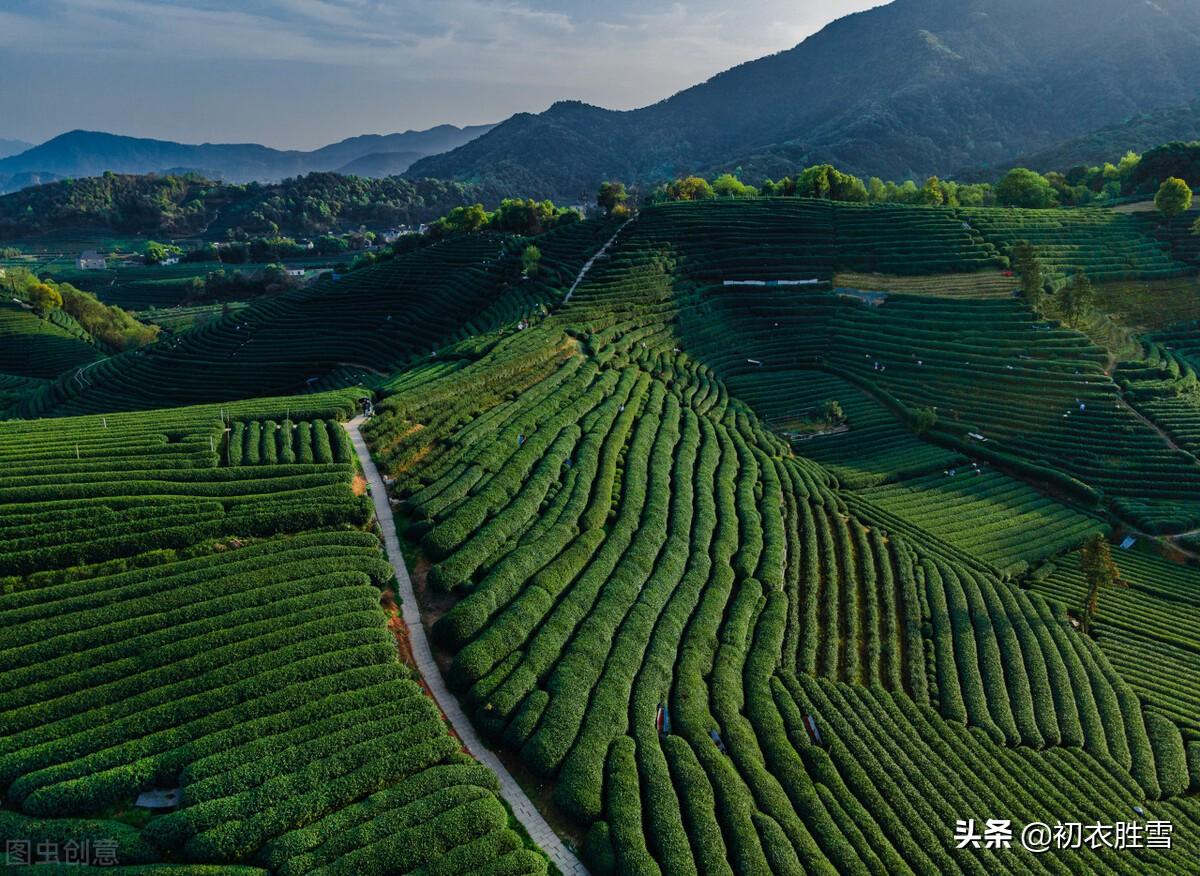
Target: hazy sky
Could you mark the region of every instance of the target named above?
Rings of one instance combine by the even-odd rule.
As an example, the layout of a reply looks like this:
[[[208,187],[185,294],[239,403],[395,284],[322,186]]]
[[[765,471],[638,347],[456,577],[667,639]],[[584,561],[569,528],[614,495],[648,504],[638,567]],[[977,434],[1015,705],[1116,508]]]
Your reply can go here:
[[[517,111],[541,111],[556,99],[575,98],[613,108],[631,108],[656,101],[738,63],[791,47],[835,17],[881,4],[881,0],[363,0],[0,0],[0,136],[39,142],[69,129],[84,128],[194,142],[260,142],[279,147],[311,148],[357,133],[383,133],[444,123],[467,124],[499,121]]]

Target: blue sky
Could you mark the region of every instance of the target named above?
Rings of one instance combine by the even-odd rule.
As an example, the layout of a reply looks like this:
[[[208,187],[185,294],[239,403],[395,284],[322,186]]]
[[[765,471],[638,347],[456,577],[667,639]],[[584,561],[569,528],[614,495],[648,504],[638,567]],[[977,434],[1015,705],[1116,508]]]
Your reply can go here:
[[[4,0],[0,5],[0,136],[37,142],[77,127],[195,142],[260,142],[283,148],[311,148],[354,134],[498,121],[518,111],[541,111],[557,99],[578,99],[622,110],[651,103],[736,64],[792,46],[836,17],[880,4],[884,0],[589,0],[96,0]]]

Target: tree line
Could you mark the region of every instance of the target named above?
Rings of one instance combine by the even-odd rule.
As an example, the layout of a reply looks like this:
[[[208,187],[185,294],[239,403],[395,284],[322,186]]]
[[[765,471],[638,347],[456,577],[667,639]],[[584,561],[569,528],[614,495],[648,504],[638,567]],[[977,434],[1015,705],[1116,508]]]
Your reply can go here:
[[[1008,171],[994,183],[967,183],[930,176],[923,182],[908,180],[899,183],[871,177],[865,180],[829,164],[813,165],[779,180],[765,179],[756,186],[740,179],[736,172],[725,172],[710,178],[690,173],[654,186],[640,200],[644,203],[754,197],[807,197],[857,203],[887,203],[951,207],[1004,206],[1037,209],[1111,204],[1123,199],[1154,196],[1159,210],[1169,217],[1191,208],[1193,187],[1200,187],[1200,142],[1196,143],[1168,143],[1140,155],[1130,151],[1117,162],[1043,173],[1019,166]],[[597,200],[600,208],[610,215],[628,210],[628,200],[639,201],[633,189],[614,180],[602,184]]]

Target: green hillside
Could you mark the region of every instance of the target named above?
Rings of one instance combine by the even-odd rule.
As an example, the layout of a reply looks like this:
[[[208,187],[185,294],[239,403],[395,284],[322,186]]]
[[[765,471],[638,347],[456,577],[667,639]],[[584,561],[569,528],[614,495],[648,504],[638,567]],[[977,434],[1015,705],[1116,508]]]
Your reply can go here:
[[[351,490],[354,452],[337,421],[354,407],[350,394],[152,412],[0,425],[0,564],[4,707],[0,719],[0,776],[9,810],[0,813],[0,833],[50,842],[112,840],[121,864],[187,863],[220,865],[211,872],[243,872],[228,864],[239,860],[269,869],[245,872],[312,873],[333,865],[403,873],[436,865],[438,872],[545,873],[545,863],[512,832],[492,774],[465,755],[409,668],[401,664],[379,597],[394,576],[375,535],[365,530],[371,503]],[[155,816],[133,805],[142,790],[184,787],[181,806]],[[250,461],[226,436],[265,435]]]
[[[65,370],[93,363],[102,357],[101,353],[77,324],[59,310],[49,318],[40,317],[17,302],[0,302],[0,373],[30,377],[53,378]]]
[[[1200,530],[1200,332],[1194,324],[1125,328],[1121,354],[1088,332],[1120,315],[1101,294],[1077,328],[1031,310],[1010,271],[1017,241],[1036,243],[1050,290],[1081,268],[1107,287],[1181,283],[1196,274],[1195,254],[1182,237],[1130,215],[1094,209],[1031,210],[846,204],[799,198],[753,198],[648,206],[631,219],[572,222],[533,238],[482,232],[455,234],[393,259],[278,296],[55,380],[0,379],[13,422],[0,422],[0,690],[1,832],[118,835],[125,861],[301,873],[542,874],[549,865],[518,832],[497,792],[523,821],[536,804],[594,874],[676,874],[1191,873],[1200,855],[1200,692],[1195,636]],[[476,729],[524,789],[517,795],[464,752],[402,658],[429,634],[434,663]],[[1171,822],[1172,848],[1020,848],[1024,825]],[[392,572],[380,551],[372,507],[394,509],[417,599],[390,621]],[[375,403],[360,430],[385,477],[370,502],[342,423],[367,396]],[[1013,820],[1013,848],[974,847],[955,840],[958,821]],[[132,803],[148,788],[180,788],[180,805],[152,816]],[[1112,543],[1113,581],[1104,587],[1082,558]]]

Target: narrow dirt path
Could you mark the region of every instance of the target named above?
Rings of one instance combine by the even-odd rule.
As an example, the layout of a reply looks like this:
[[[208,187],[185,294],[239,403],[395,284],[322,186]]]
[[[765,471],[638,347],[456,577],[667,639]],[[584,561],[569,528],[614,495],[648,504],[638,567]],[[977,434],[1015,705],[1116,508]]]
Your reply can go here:
[[[1176,443],[1172,437],[1153,421],[1144,415],[1123,398],[1118,396],[1118,403],[1131,413],[1135,417],[1161,437],[1164,442],[1173,450],[1185,454],[1194,461],[1200,462],[1194,454]]]
[[[496,755],[485,746],[456,698],[447,687],[436,662],[419,613],[416,595],[403,558],[385,483],[373,461],[359,428],[365,418],[358,416],[345,424],[371,490],[375,510],[383,535],[387,556],[395,570],[403,620],[407,626],[414,659],[434,699],[469,752],[496,775],[500,784],[500,792],[531,837],[565,876],[585,876],[588,872],[576,856],[567,848]]]
[[[606,253],[627,226],[636,219],[636,213],[620,226],[614,234],[583,266],[563,299],[563,303],[568,303],[574,292],[588,273],[596,260]]]

